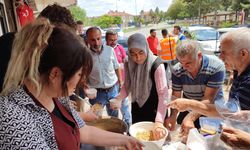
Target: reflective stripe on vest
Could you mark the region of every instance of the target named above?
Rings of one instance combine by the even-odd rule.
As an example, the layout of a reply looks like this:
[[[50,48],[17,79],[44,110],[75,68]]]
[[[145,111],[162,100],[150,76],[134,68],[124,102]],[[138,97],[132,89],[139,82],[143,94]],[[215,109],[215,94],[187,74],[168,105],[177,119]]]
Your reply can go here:
[[[162,58],[164,60],[174,60],[176,57],[176,42],[174,37],[167,37],[169,38],[165,38],[160,41],[161,51],[159,51],[158,56]]]

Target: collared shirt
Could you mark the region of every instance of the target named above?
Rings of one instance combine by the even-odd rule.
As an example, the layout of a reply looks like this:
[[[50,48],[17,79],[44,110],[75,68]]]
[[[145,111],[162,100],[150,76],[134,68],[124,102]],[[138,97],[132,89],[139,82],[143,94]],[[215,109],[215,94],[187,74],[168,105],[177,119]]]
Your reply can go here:
[[[91,51],[91,53],[93,60],[93,67],[91,73],[89,77],[89,86],[95,88],[108,88],[113,86],[118,80],[115,70],[116,70],[119,68],[119,64],[115,55],[114,49],[113,48],[109,46],[103,45],[103,48],[100,54],[99,54],[95,52]]]
[[[117,44],[114,49],[117,59],[119,63],[123,63],[123,61],[126,57],[126,53],[123,47],[119,44]]]
[[[204,96],[205,91],[206,87],[215,88],[219,88],[219,90],[215,98],[215,100],[223,98],[223,94],[222,87],[224,81],[225,73],[225,67],[223,62],[216,57],[214,56],[209,56],[203,55],[201,68],[195,78],[192,77],[189,72],[188,72],[184,69],[180,63],[176,64],[174,67],[172,75],[172,79],[173,87],[172,85],[173,90],[178,91],[183,91],[183,95],[185,98],[192,99],[201,100]]]
[[[229,96],[229,100],[232,99],[239,100],[240,104],[242,110],[250,110],[250,64],[243,73],[238,76],[236,70],[234,73],[234,78],[230,91]]]
[[[1,96],[0,99],[0,149],[44,149],[48,150],[53,149],[58,149],[55,137],[54,129],[52,120],[48,111],[44,108],[38,106],[26,92],[23,88],[21,88],[11,92],[8,96]],[[83,127],[85,123],[80,117],[76,111],[69,105],[69,100],[65,98],[59,98],[59,101],[75,119],[77,123],[79,128]]]

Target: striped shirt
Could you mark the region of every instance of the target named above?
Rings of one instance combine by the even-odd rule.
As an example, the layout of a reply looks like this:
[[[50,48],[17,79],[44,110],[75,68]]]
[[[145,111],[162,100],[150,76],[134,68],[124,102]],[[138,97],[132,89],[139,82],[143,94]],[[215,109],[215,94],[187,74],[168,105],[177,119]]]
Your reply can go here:
[[[237,72],[234,72],[234,78],[232,86],[230,90],[229,96],[229,100],[232,99],[234,99],[239,100],[240,104],[242,110],[250,110],[250,64],[246,69],[241,75],[237,76]]]
[[[190,99],[202,100],[204,96],[205,91],[206,87],[215,88],[219,88],[219,90],[215,98],[215,100],[223,98],[222,83],[223,85],[225,74],[225,68],[224,64],[221,60],[214,56],[209,56],[203,55],[202,60],[202,64],[200,69],[196,77],[194,79],[189,72],[184,69],[180,63],[176,64],[173,69],[172,74],[172,85],[173,83],[172,89],[176,91],[183,91],[183,97]]]

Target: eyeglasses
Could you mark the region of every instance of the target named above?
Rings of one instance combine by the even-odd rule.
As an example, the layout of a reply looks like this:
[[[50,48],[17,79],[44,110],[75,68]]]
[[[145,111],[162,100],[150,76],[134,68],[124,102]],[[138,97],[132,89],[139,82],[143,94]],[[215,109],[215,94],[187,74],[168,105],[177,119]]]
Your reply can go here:
[[[221,46],[219,46],[219,50],[218,51],[214,51],[214,55],[219,56],[221,53]]]

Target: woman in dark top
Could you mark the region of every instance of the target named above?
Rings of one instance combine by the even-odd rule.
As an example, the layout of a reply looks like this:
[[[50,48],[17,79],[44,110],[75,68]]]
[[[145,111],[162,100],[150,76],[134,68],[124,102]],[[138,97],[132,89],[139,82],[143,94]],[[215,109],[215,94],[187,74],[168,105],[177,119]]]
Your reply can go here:
[[[164,103],[165,100],[168,100],[168,90],[165,71],[164,66],[160,58],[154,55],[150,50],[145,36],[139,33],[135,33],[128,38],[128,62],[125,63],[125,83],[121,90],[120,95],[116,98],[119,100],[124,98],[131,94],[132,106],[132,122],[134,123],[142,121],[148,121],[155,122],[153,132],[156,138],[161,138],[164,134],[164,128],[163,124],[165,117],[166,113],[166,109]]]

